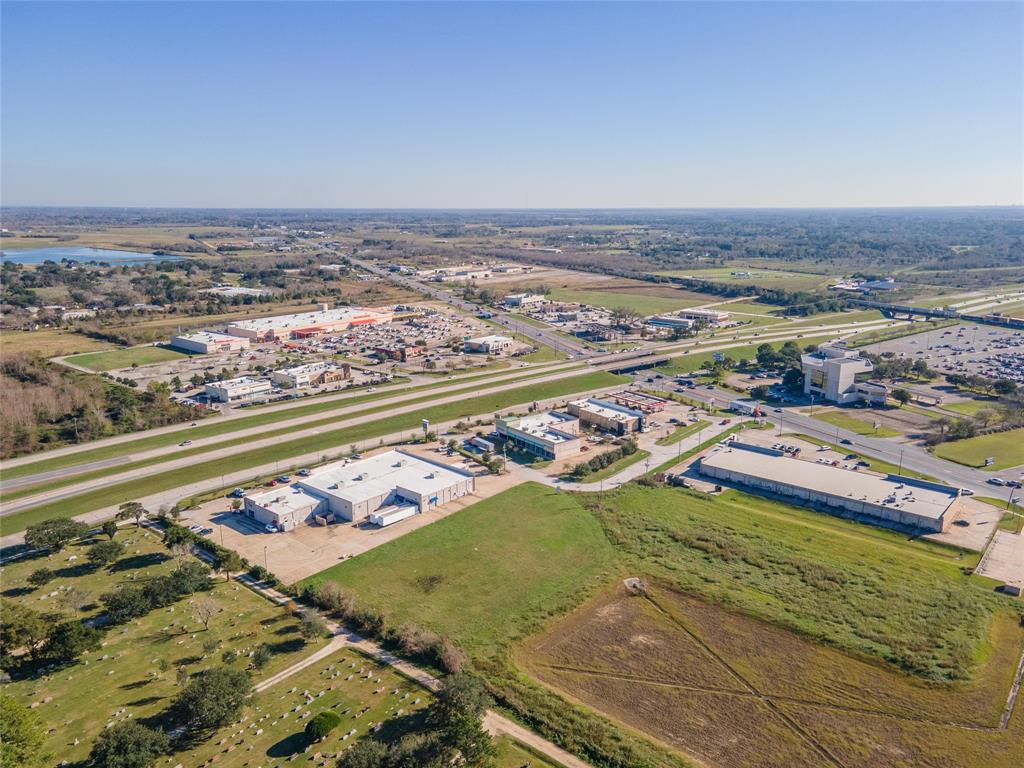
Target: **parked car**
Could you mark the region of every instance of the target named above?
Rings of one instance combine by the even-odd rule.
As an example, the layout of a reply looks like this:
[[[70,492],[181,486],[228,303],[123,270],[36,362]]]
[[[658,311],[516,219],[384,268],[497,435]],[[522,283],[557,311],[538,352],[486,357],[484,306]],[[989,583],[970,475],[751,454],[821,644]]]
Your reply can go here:
[[[277,480],[271,479],[264,484],[268,487],[274,487],[278,484]]]
[[[297,475],[301,477],[305,477],[310,476],[311,472],[308,468],[305,468],[298,470]]]
[[[277,526],[271,524],[267,524],[266,526],[265,524],[265,532],[269,533],[273,533],[278,532],[278,530]]]
[[[290,482],[291,479],[289,475],[285,474],[277,477],[276,480],[280,483],[284,484]]]
[[[236,488],[230,492],[229,496],[232,498],[241,498],[246,495],[246,491],[241,488]]]

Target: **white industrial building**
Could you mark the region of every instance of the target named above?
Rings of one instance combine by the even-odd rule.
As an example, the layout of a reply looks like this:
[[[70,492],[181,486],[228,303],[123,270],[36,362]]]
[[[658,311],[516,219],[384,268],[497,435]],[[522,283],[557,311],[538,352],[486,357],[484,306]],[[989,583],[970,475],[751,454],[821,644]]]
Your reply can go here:
[[[782,496],[832,513],[902,530],[941,532],[949,528],[961,503],[960,489],[933,482],[891,474],[883,475],[793,457],[780,450],[734,441],[729,446],[701,459],[699,467],[701,473],[713,478]]]
[[[337,364],[326,362],[315,362],[287,368],[272,372],[271,377],[274,383],[285,388],[304,388],[312,386],[317,386],[349,378],[350,374],[350,367],[347,363]]]
[[[309,518],[320,518],[323,522],[368,520],[380,526],[443,505],[475,491],[475,479],[472,473],[399,450],[390,450],[375,456],[355,462],[346,461],[325,465],[290,486],[245,498],[244,511],[249,517],[287,531]]]
[[[205,384],[204,390],[207,397],[211,401],[227,403],[250,400],[270,392],[273,388],[271,382],[266,379],[257,379],[246,376]]]
[[[656,328],[663,328],[675,330],[685,330],[691,328],[694,324],[693,320],[673,315],[657,315],[649,318],[645,321],[646,325]]]
[[[885,385],[857,380],[871,373],[873,366],[870,361],[860,356],[858,351],[835,344],[822,344],[812,353],[801,355],[801,362],[804,379],[804,390],[805,394],[841,404],[864,402],[875,405],[885,405],[889,390]]]
[[[581,444],[579,418],[554,411],[549,411],[520,417],[503,418],[496,421],[496,430],[498,434],[520,449],[543,458],[554,460],[576,455],[580,452]]]
[[[713,325],[722,323],[728,320],[730,316],[728,312],[715,309],[695,309],[684,309],[677,313],[680,317],[694,321],[704,321]]]
[[[376,310],[354,307],[335,309],[322,309],[318,311],[236,321],[227,326],[227,334],[244,337],[254,341],[294,338],[300,338],[344,331],[357,327],[391,322],[394,316],[390,310]]]
[[[509,350],[514,345],[514,340],[510,337],[498,335],[488,335],[464,340],[464,351],[471,353],[500,354]]]
[[[171,336],[170,347],[193,353],[202,354],[236,351],[249,348],[249,342],[247,338],[220,333],[204,331],[194,333]]]
[[[542,303],[546,301],[546,296],[539,294],[519,293],[521,294],[512,294],[508,295],[503,299],[503,303],[511,307],[519,307]]]

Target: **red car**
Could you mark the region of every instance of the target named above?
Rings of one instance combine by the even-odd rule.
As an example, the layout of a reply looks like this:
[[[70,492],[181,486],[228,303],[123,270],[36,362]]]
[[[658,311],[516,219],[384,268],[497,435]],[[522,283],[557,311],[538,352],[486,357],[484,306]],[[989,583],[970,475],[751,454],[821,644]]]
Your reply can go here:
[[[274,487],[278,484],[277,480],[272,479],[268,481],[264,484],[268,487]]]

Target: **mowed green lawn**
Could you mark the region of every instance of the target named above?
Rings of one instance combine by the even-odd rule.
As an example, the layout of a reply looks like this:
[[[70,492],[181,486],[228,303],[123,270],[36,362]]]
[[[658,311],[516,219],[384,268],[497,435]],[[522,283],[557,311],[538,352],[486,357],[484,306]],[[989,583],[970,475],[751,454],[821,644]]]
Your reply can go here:
[[[188,470],[187,481],[194,482],[244,470],[272,462],[283,462],[311,452],[345,449],[351,444],[405,430],[415,431],[424,418],[435,424],[475,415],[492,413],[496,410],[533,401],[559,397],[621,383],[626,378],[597,370],[558,380],[523,386],[489,394],[483,393],[462,400],[381,418],[375,421],[323,432],[313,436],[290,440],[217,459],[199,461]],[[4,516],[0,521],[4,535],[22,530],[29,525],[57,516],[73,516],[180,486],[185,479],[180,470],[174,469],[132,481],[115,484]],[[236,444],[246,438],[238,438],[225,443]],[[295,468],[282,465],[281,470]],[[200,454],[210,448],[199,448]],[[183,452],[177,456],[192,454]]]
[[[532,482],[513,488],[311,577],[303,583],[334,581],[355,592],[361,601],[384,611],[391,622],[413,621],[451,638],[476,655],[489,656],[508,646],[511,641],[539,629],[547,617],[576,604],[578,595],[605,582],[611,574],[613,551],[596,520],[581,507],[573,496]]]
[[[824,275],[740,266],[686,269],[658,272],[659,275],[679,277],[692,277],[698,280],[743,285],[755,285],[768,288],[777,288],[791,290],[810,290],[822,287],[834,278]],[[751,276],[733,275],[733,273],[749,272]]]
[[[714,356],[719,353],[737,362],[743,359],[755,361],[757,348],[764,343],[770,343],[773,348],[778,350],[787,342],[783,341],[763,342],[759,341],[754,343],[744,344],[717,352],[711,351],[693,351],[686,354],[673,357],[668,364],[657,369],[660,372],[667,374],[687,374],[701,369],[714,361]],[[809,345],[816,345],[827,341],[830,337],[812,337],[814,338],[793,339],[802,349]],[[711,339],[709,343],[721,344],[726,342],[718,339]]]
[[[612,309],[622,309],[631,310],[645,316],[675,311],[705,303],[702,299],[684,295],[678,298],[673,298],[623,292],[588,290],[580,290],[568,288],[553,288],[548,297],[556,301],[574,302]]]
[[[974,467],[983,467],[987,458],[994,457],[995,461],[989,468],[997,470],[1024,465],[1024,429],[1015,429],[966,439],[941,443],[934,448],[934,453],[941,458]]]
[[[876,430],[873,425],[874,422],[840,411],[831,411],[827,412],[814,414],[813,418],[837,427],[854,432],[860,435],[868,435],[880,437],[895,437],[901,435],[898,431],[882,426]]]
[[[696,433],[708,426],[709,422],[700,419],[700,421],[677,428],[667,436],[660,438],[655,442],[659,445],[671,445],[678,442],[692,434]]]
[[[967,416],[974,416],[980,411],[987,408],[992,409],[996,408],[998,404],[998,400],[991,398],[979,398],[950,403],[943,403],[940,407],[944,410]]]
[[[68,362],[95,371],[106,371],[127,368],[133,365],[143,365],[176,360],[190,356],[188,353],[162,346],[145,345],[141,346],[87,353],[66,358]]]
[[[43,677],[15,680],[4,685],[4,693],[35,709],[50,731],[44,745],[59,760],[79,761],[87,756],[92,740],[108,723],[154,716],[164,711],[177,691],[176,669],[183,665],[192,676],[222,663],[222,652],[231,649],[243,654],[230,665],[241,670],[248,666],[247,652],[263,642],[272,650],[271,662],[257,674],[260,679],[278,672],[316,649],[299,636],[297,620],[284,610],[243,587],[218,579],[212,591],[201,594],[220,607],[206,631],[194,616],[190,597],[121,626],[106,630],[103,647],[70,666]],[[123,529],[116,537],[128,547],[127,555],[108,569],[96,571],[84,564],[86,545],[72,545],[57,555],[21,561],[3,567],[3,596],[38,611],[55,612],[62,620],[71,619],[74,609],[63,609],[61,597],[71,586],[96,602],[101,594],[125,583],[138,584],[174,568],[156,534],[132,527]],[[57,571],[59,577],[43,588],[31,589],[26,584],[27,575],[41,566]],[[82,617],[100,613],[98,604],[81,612]],[[203,650],[205,641],[218,641],[215,650]]]

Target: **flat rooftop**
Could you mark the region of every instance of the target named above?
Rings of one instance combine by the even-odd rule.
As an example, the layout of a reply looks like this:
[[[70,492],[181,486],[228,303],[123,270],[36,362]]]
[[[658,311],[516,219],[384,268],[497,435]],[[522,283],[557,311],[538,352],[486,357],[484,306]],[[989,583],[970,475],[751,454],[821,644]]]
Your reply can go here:
[[[221,343],[226,342],[239,343],[239,337],[217,332],[207,331],[200,331],[198,332],[172,335],[172,340],[181,340],[198,342],[203,343]]]
[[[485,336],[476,337],[468,339],[469,342],[478,344],[489,343],[500,343],[513,341],[514,340],[510,337],[499,335],[483,335]]]
[[[337,462],[314,470],[310,476],[295,484],[313,493],[336,497],[354,503],[386,494],[399,487],[424,495],[432,493],[467,479],[469,476],[399,451],[391,450],[372,457],[348,463]]]
[[[630,418],[642,418],[646,415],[640,412],[613,404],[593,399],[585,399],[572,402],[572,404],[582,409],[599,416],[620,421],[624,421]]]
[[[270,385],[270,381],[263,379],[259,379],[247,376],[220,381],[211,382],[206,385],[220,388],[229,389],[247,386],[255,384],[265,384]]]
[[[551,442],[565,442],[578,438],[562,431],[567,422],[579,420],[573,416],[550,411],[508,420],[510,427],[534,436],[541,437]]]
[[[702,459],[701,466],[714,467],[772,481],[807,489],[814,492],[865,501],[870,504],[901,510],[932,519],[938,520],[958,495],[958,489],[947,486],[948,490],[940,490],[943,486],[931,483],[921,483],[911,478],[893,479],[897,476],[883,476],[867,471],[858,471],[783,455],[766,449],[754,450],[744,448],[742,444],[733,443],[733,447],[725,448]]]
[[[236,321],[229,323],[229,327],[241,328],[254,331],[297,329],[324,324],[330,324],[348,322],[358,319],[380,318],[388,316],[371,309],[353,307],[282,315],[270,317]]]
[[[271,512],[281,515],[307,509],[320,503],[321,499],[307,493],[297,486],[283,486],[258,494],[252,494],[247,497],[254,503]]]
[[[315,373],[320,371],[339,370],[340,366],[336,364],[327,362],[318,362],[314,363],[309,363],[278,370],[277,373],[294,376],[309,373]]]

